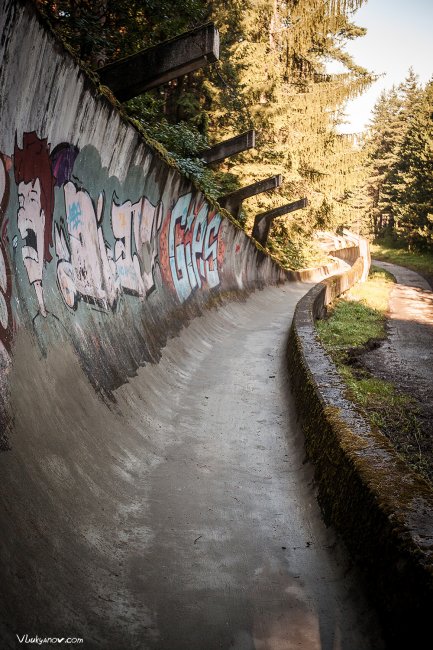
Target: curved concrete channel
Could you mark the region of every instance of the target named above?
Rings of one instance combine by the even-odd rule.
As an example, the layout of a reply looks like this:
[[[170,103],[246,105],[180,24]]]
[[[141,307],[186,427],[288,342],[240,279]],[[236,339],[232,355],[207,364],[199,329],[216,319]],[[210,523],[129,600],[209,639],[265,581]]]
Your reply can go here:
[[[302,436],[296,423],[284,360],[287,335],[295,304],[311,285],[292,284],[255,293],[245,303],[232,303],[196,319],[165,347],[160,363],[139,369],[137,376],[116,390],[113,403],[95,395],[72,350],[63,346],[42,359],[24,329],[17,334],[14,362],[9,378],[15,420],[10,452],[0,454],[2,489],[0,509],[1,556],[6,568],[1,587],[2,648],[19,647],[16,634],[84,638],[82,647],[114,649],[213,650],[219,648],[241,650],[379,650],[382,646],[375,616],[364,599],[358,576],[332,531],[324,527],[316,501],[311,465],[305,462]]]

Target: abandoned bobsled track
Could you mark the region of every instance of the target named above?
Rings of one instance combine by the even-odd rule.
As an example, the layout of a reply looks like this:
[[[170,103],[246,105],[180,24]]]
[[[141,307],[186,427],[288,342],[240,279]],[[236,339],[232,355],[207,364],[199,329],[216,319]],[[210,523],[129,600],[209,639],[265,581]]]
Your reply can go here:
[[[219,206],[208,199],[154,143],[148,142],[114,102],[63,48],[30,1],[0,0],[0,558],[0,648],[16,648],[36,638],[82,639],[85,648],[189,650],[238,649],[379,650],[380,637],[345,553],[322,523],[315,496],[310,465],[304,462],[303,441],[294,417],[283,353],[294,307],[308,287],[292,281],[313,276],[283,271]],[[338,252],[345,261],[354,264],[362,252],[357,244]]]
[[[255,293],[247,302],[232,304],[197,319],[166,347],[159,365],[142,367],[135,378],[115,391],[113,403],[98,397],[78,363],[72,347],[53,348],[43,360],[26,332],[19,337],[10,378],[11,402],[15,416],[12,450],[0,455],[2,483],[1,528],[1,555],[6,571],[1,584],[2,647],[15,647],[16,633],[83,637],[86,647],[189,649],[238,648],[377,649],[380,645],[375,627],[344,553],[321,520],[312,483],[311,466],[304,462],[303,440],[295,422],[284,364],[284,347],[295,304],[306,290],[306,285],[292,284]]]

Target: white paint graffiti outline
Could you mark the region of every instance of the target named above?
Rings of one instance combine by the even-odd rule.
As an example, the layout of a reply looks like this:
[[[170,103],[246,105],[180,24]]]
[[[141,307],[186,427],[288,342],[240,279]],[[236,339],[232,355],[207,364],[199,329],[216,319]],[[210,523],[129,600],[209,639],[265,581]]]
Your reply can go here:
[[[104,240],[101,224],[102,220],[104,195],[100,194],[96,210],[89,194],[83,190],[78,190],[72,182],[67,182],[64,187],[68,239],[62,227],[55,226],[55,247],[58,260],[57,267],[58,284],[66,304],[71,308],[75,308],[80,297],[93,301],[106,308],[114,306],[121,287],[127,292],[143,298],[155,288],[154,271],[158,252],[157,241],[157,233],[162,221],[162,202],[155,206],[145,197],[133,204],[129,200],[120,205],[113,200],[111,208],[111,219],[112,229],[115,240],[114,253]]]
[[[114,306],[119,292],[119,282],[114,261],[110,249],[105,243],[101,226],[104,196],[100,193],[96,210],[90,196],[86,191],[78,190],[72,182],[67,182],[64,186],[67,230],[69,235],[69,247],[63,229],[56,225],[55,234],[55,248],[58,259],[57,270],[57,276],[60,290],[66,303],[69,307],[75,307],[79,297],[96,302],[105,308]]]
[[[120,205],[113,202],[111,212],[112,227],[115,240],[114,259],[122,287],[129,293],[143,297],[152,291],[155,287],[154,272],[158,251],[157,242],[157,234],[162,221],[162,202],[155,206],[146,198],[142,197],[139,201],[133,204],[129,200]],[[136,252],[132,252],[135,243]]]

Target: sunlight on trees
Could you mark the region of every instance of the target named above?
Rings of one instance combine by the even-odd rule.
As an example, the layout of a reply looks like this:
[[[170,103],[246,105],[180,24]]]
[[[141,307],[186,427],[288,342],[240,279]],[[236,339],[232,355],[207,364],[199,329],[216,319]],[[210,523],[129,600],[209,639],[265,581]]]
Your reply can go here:
[[[315,254],[311,236],[315,229],[336,229],[341,226],[360,225],[360,202],[352,190],[362,179],[364,151],[355,137],[339,134],[336,128],[343,118],[343,106],[348,99],[359,96],[375,78],[344,51],[347,40],[364,36],[365,30],[352,23],[353,15],[365,0],[234,0],[229,3],[201,0],[96,0],[35,0],[57,31],[83,61],[94,68],[162,41],[210,20],[215,22],[221,37],[220,60],[213,66],[178,79],[127,102],[126,108],[152,136],[164,144],[184,171],[197,178],[206,192],[214,197],[281,172],[285,183],[277,190],[248,199],[243,206],[242,223],[249,233],[256,214],[305,196],[309,199],[309,208],[276,221],[270,236],[269,247],[285,265],[294,267],[308,264]],[[199,149],[238,134],[254,127],[258,134],[255,150],[237,156],[207,170],[197,156]],[[329,60],[343,63],[343,72],[331,74],[327,72]]]
[[[410,249],[433,250],[433,81],[421,86],[413,70],[409,70],[407,77],[400,85],[381,95],[375,107],[368,135],[365,144],[367,179],[363,189],[365,197],[365,216],[376,236],[386,236]]]

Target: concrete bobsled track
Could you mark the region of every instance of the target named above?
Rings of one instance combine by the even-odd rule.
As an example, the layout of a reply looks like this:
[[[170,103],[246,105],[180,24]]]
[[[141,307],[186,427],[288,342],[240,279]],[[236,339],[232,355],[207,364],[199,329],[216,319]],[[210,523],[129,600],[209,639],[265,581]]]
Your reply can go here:
[[[381,648],[380,637],[344,551],[322,523],[313,488],[311,467],[307,464],[288,389],[284,355],[287,333],[295,304],[307,285],[289,285],[256,293],[246,303],[234,303],[196,319],[180,335],[169,342],[158,365],[147,365],[128,383],[114,391],[112,402],[103,401],[93,390],[70,346],[54,347],[42,360],[27,332],[19,336],[10,382],[15,419],[12,450],[0,457],[2,482],[1,529],[3,647],[15,647],[15,634],[81,637],[88,648],[150,648],[195,650],[220,648],[285,650],[289,648],[365,650]]]
[[[0,648],[13,648],[28,644],[69,645],[113,649],[211,650],[215,648],[259,649],[376,650],[381,647],[380,635],[343,549],[321,522],[308,463],[304,463],[303,443],[296,425],[282,353],[295,304],[307,288],[281,269],[148,143],[84,73],[40,19],[32,2],[0,0],[0,541]]]

